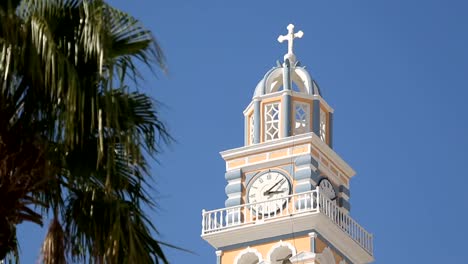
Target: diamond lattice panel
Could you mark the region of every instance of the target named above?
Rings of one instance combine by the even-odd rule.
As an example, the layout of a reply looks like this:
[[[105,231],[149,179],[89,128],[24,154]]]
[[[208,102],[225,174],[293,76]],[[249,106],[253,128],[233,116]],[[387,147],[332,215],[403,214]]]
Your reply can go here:
[[[265,105],[265,141],[267,141],[279,138],[279,122],[280,104],[278,103],[273,103]]]
[[[309,106],[308,104],[300,103],[295,103],[295,118],[294,135],[310,132],[310,125],[309,110]]]

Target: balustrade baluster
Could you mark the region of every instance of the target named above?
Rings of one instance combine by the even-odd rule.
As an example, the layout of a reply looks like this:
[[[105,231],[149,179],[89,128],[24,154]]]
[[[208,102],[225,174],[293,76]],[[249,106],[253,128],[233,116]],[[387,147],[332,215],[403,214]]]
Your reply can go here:
[[[254,223],[258,221],[268,221],[271,219],[281,218],[291,214],[308,212],[321,213],[325,215],[351,238],[359,244],[363,249],[372,255],[373,249],[373,236],[356,222],[336,204],[325,196],[321,195],[320,189],[318,188],[309,192],[301,193],[279,198],[269,201],[265,201],[228,208],[211,211],[202,210],[202,235],[217,232],[235,226]],[[278,209],[277,204],[282,204]]]

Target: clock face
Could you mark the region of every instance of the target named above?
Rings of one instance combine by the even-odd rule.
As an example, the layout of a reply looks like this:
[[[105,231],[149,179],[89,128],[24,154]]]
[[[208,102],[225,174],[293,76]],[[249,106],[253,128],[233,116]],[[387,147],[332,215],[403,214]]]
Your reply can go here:
[[[325,178],[321,180],[319,184],[320,190],[320,192],[330,199],[333,200],[336,198],[336,193],[333,186],[329,180]]]
[[[287,176],[279,172],[273,171],[269,171],[271,172],[264,173],[258,176],[252,180],[248,187],[247,198],[247,203],[258,203],[253,206],[253,210],[260,214],[270,214],[275,212],[279,210],[283,207],[286,202],[286,199],[279,199],[290,195],[291,191],[291,186]]]

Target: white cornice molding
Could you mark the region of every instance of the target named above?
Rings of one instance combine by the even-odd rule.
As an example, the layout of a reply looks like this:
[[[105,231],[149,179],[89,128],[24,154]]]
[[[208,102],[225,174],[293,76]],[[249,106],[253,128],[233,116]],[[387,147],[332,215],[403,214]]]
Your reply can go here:
[[[309,132],[311,133],[302,134],[285,138],[283,138],[266,142],[223,151],[219,153],[225,161],[226,161],[238,158],[261,153],[269,151],[288,147],[297,146],[303,144],[311,144],[315,147],[321,152],[328,158],[332,160],[345,174],[349,178],[353,177],[356,172],[332,149],[327,145],[317,136],[313,132]]]

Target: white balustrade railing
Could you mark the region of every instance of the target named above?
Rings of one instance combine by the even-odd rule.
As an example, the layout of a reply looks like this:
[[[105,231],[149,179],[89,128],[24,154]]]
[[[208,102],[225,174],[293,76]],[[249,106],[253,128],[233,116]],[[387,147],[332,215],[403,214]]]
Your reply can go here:
[[[335,202],[320,194],[319,190],[317,189],[312,191],[301,193],[291,195],[266,201],[246,204],[220,209],[209,211],[202,210],[202,235],[212,234],[218,232],[241,226],[264,222],[275,219],[308,213],[321,213],[325,215],[351,238],[356,242],[371,255],[373,255],[373,236],[369,233],[347,214],[338,207]],[[280,204],[284,206],[277,206]]]

